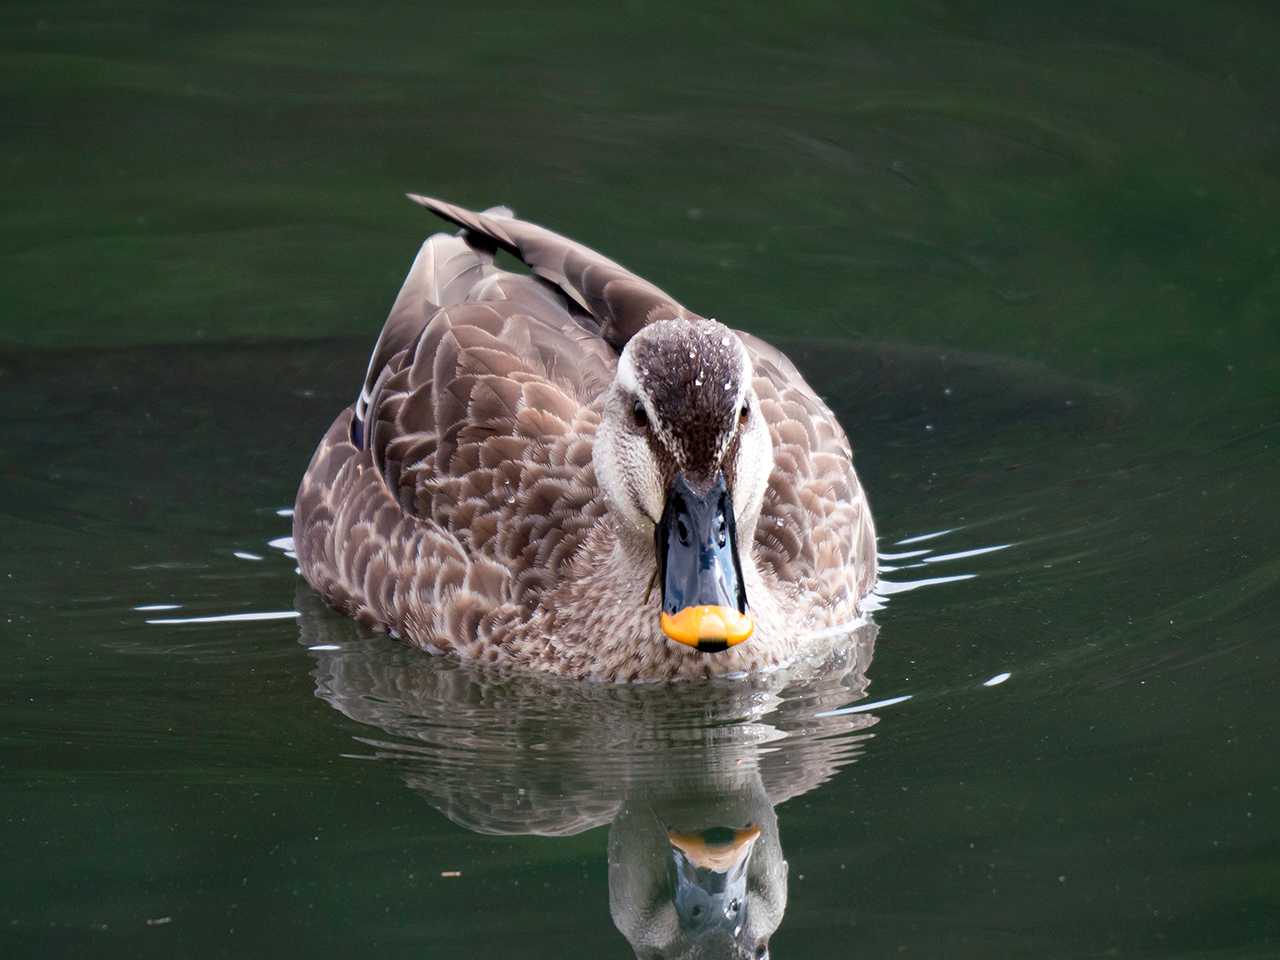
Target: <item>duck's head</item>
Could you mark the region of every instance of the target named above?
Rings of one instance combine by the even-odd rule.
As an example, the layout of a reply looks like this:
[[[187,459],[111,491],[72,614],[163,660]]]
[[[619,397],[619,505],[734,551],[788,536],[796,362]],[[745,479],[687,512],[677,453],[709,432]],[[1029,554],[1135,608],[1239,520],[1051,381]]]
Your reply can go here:
[[[656,561],[655,618],[668,639],[711,653],[747,640],[754,627],[743,571],[773,463],[772,443],[752,385],[752,364],[744,344],[729,328],[715,321],[678,319],[653,322],[630,340],[621,354],[614,383],[608,392],[593,454],[595,471],[613,514],[636,534],[652,536]]]

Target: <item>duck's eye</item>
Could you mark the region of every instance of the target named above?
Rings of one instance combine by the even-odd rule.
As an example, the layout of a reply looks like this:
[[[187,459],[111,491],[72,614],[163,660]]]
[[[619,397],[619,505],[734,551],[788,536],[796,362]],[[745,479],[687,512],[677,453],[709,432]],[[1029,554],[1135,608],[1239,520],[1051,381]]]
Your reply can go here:
[[[648,427],[649,423],[649,419],[643,403],[637,398],[633,403],[632,410],[632,416],[635,426],[640,429],[644,429]]]
[[[745,424],[749,417],[750,410],[748,401],[744,401],[739,412],[739,419],[740,423]]]

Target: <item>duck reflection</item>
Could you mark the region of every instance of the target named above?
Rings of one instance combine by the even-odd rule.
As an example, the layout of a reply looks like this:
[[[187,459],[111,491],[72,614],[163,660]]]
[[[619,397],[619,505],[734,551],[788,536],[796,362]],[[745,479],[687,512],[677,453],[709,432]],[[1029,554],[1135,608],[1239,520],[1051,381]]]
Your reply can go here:
[[[871,623],[820,648],[810,661],[768,677],[681,685],[604,686],[485,671],[450,659],[428,657],[335,615],[303,587],[297,595],[301,640],[315,658],[316,695],[347,716],[380,732],[358,738],[378,758],[399,764],[406,783],[453,822],[471,831],[491,835],[570,836],[608,823],[608,880],[611,917],[639,958],[764,958],[787,904],[787,870],[774,807],[819,786],[861,751],[876,718],[868,713],[815,716],[863,698],[877,629]]]

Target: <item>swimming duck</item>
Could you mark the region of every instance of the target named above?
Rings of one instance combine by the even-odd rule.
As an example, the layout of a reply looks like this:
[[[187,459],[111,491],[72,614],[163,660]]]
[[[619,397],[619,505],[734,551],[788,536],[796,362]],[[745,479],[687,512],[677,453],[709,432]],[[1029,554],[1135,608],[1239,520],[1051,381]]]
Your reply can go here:
[[[293,523],[298,564],[305,579],[336,609],[430,651],[586,680],[646,681],[758,672],[790,662],[809,636],[856,625],[876,575],[875,530],[845,433],[832,413],[782,352],[751,335],[691,312],[658,288],[593,250],[498,208],[479,212],[413,194],[410,198],[461,229],[456,235],[433,234],[419,250],[374,349],[357,400],[339,415],[316,449],[298,490]],[[532,274],[509,272],[494,261],[499,249],[522,259]]]

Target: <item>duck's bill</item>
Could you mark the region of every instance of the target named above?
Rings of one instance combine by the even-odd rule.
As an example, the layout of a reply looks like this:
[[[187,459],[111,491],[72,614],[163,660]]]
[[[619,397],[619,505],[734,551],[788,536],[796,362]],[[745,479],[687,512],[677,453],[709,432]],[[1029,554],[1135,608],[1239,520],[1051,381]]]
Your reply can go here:
[[[749,613],[742,578],[730,492],[722,473],[703,491],[693,488],[681,473],[669,491],[663,515],[656,529],[655,542],[662,592],[660,627],[667,638],[705,652],[718,652],[747,640],[755,626]]]
[[[704,652],[718,652],[740,643],[749,638],[753,631],[754,624],[750,616],[728,607],[716,605],[699,605],[684,608],[673,614],[663,611],[660,616],[660,626],[664,634],[670,639],[696,648]]]

